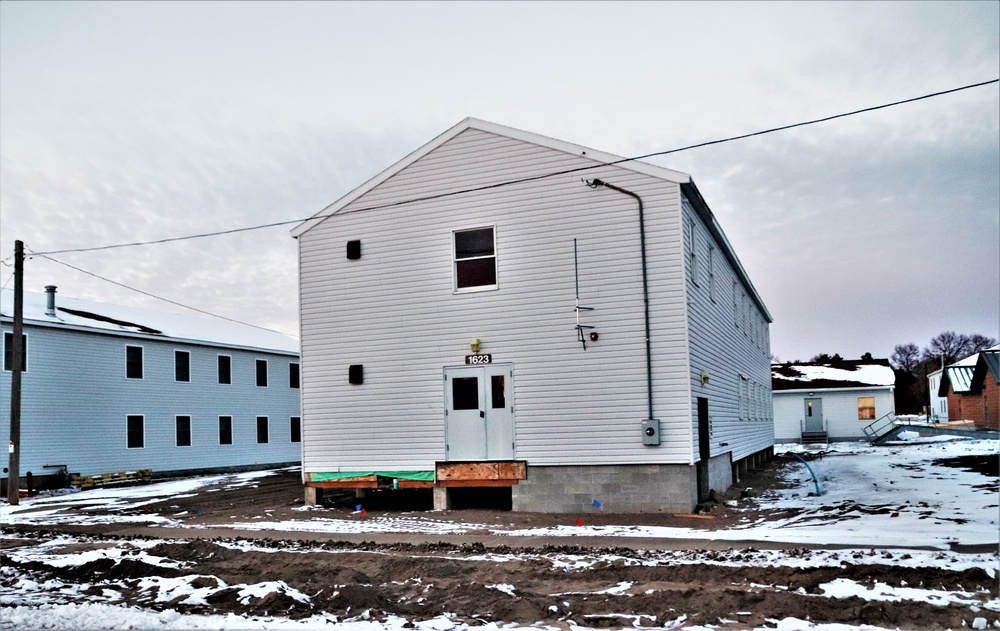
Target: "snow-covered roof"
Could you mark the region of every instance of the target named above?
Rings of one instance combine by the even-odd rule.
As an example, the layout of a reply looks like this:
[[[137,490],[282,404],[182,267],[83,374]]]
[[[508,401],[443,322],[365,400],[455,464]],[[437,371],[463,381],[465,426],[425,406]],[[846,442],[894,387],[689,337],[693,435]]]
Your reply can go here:
[[[979,353],[975,353],[954,363],[949,365],[949,367],[955,367],[970,366],[974,367],[978,361]]]
[[[974,366],[964,365],[951,365],[946,368],[945,373],[947,376],[947,381],[942,381],[942,390],[946,392],[949,383],[953,392],[958,393],[966,393],[970,391],[974,370]]]
[[[222,320],[167,313],[72,298],[57,293],[55,316],[46,315],[46,293],[23,292],[23,320],[26,325],[37,325],[63,327],[79,330],[91,330],[128,336],[176,340],[203,344],[264,350],[289,354],[299,354],[299,343],[296,339],[268,329]],[[0,314],[8,323],[13,317],[14,291],[4,288],[0,293]]]
[[[772,364],[772,390],[811,390],[840,388],[893,387],[895,383],[895,375],[887,359],[874,359],[870,360],[844,360],[832,362],[816,362]]]

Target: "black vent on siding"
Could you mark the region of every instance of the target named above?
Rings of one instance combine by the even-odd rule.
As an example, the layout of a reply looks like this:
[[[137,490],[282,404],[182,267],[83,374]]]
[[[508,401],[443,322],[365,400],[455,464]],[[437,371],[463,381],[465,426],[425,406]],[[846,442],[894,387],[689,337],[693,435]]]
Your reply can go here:
[[[357,364],[359,365],[349,365],[349,383],[352,384],[358,385],[363,383],[363,365]]]
[[[347,254],[347,259],[352,260],[357,260],[361,258],[361,244],[360,240],[352,240],[347,242],[347,246],[346,250]]]

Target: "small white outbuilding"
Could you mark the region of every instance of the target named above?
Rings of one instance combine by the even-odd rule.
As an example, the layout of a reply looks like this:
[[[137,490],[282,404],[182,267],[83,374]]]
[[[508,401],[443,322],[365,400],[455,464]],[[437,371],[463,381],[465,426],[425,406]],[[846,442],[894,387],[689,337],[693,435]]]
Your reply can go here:
[[[820,442],[858,440],[865,439],[864,428],[889,414],[894,414],[895,375],[887,359],[837,360],[825,362],[784,363],[772,365],[772,383],[775,435],[776,442]]]

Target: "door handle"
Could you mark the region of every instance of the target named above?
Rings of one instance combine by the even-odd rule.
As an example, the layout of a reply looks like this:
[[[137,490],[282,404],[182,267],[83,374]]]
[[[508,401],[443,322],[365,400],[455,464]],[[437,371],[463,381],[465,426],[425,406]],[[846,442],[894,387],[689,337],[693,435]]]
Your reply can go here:
[[[485,411],[480,410],[479,413],[479,414],[481,418],[485,418]]]

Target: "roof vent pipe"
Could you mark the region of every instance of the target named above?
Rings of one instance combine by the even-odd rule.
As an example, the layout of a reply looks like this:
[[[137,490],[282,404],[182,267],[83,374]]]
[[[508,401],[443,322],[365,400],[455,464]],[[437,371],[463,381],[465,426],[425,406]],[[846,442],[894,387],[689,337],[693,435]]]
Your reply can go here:
[[[53,285],[45,286],[46,298],[46,315],[52,317],[56,316],[55,307],[55,295],[57,287]]]

